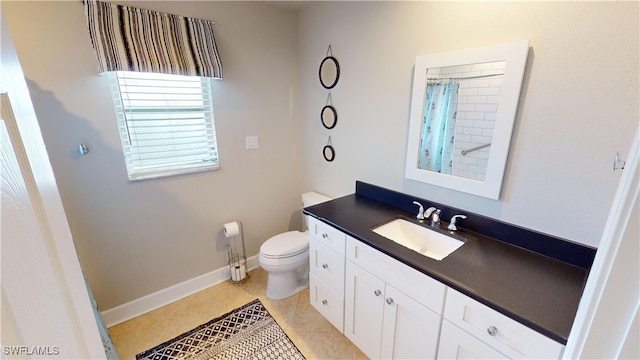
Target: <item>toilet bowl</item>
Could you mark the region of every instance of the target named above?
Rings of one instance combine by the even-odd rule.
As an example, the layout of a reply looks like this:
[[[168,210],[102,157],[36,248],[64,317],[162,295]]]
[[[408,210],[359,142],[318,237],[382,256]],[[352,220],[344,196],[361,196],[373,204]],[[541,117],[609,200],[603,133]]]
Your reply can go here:
[[[271,238],[262,245],[260,249],[259,260],[261,267],[268,272],[267,292],[266,293],[267,297],[271,299],[283,299],[299,292],[308,286],[309,258],[309,249],[308,236],[306,232],[294,231],[289,231],[275,236]]]
[[[308,287],[309,275],[309,245],[308,232],[293,231],[289,231],[274,236],[270,238],[262,244],[260,248],[259,259],[260,265],[268,274],[266,296],[271,299],[281,299],[289,297],[299,292]],[[321,203],[332,199],[314,192],[309,192],[302,195],[304,207]]]

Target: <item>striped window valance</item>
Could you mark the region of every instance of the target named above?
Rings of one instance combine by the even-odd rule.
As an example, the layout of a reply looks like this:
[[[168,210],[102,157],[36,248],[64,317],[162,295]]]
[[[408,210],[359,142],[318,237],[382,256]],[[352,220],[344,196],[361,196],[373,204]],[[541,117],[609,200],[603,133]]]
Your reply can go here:
[[[213,22],[94,0],[85,0],[84,4],[88,28],[99,66],[99,73],[111,71],[126,71],[149,72],[217,78],[222,78],[222,65],[214,37]]]

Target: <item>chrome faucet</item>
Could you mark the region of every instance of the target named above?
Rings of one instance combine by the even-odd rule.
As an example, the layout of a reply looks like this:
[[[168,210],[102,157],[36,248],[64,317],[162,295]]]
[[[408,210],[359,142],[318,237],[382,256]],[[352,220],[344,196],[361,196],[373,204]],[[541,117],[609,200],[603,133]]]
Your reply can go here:
[[[431,220],[431,225],[434,226],[440,223],[440,216],[441,210],[434,207],[430,207],[425,211],[425,215],[424,218],[428,218],[431,216],[432,222]]]
[[[419,206],[419,211],[416,217],[417,219],[422,220],[425,218],[424,215],[424,209],[422,205],[418,202],[417,201],[413,201],[413,205],[414,204],[418,206]]]
[[[452,217],[450,223],[447,228],[447,229],[451,231],[454,231],[458,230],[456,224],[457,219],[465,219],[468,217],[464,215],[456,215]]]

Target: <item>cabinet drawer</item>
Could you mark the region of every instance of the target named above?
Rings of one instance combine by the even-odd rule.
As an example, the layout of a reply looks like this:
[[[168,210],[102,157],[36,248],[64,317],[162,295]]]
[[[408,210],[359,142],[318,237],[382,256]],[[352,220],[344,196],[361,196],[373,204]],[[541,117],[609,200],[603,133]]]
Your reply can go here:
[[[330,288],[320,280],[312,273],[309,280],[310,294],[310,301],[312,306],[317,310],[342,333],[344,330],[344,298]]]
[[[347,259],[367,270],[376,276],[389,283],[399,290],[428,308],[438,314],[442,314],[444,306],[444,299],[446,286],[430,277],[404,264],[369,246],[347,235]]]
[[[448,289],[447,300],[444,317],[462,329],[504,354],[511,358],[557,359],[561,356],[564,346],[502,314],[484,305],[453,289]]]
[[[339,294],[340,296],[344,296],[344,285],[345,263],[344,257],[333,251],[321,244],[316,239],[311,239],[309,248],[310,260],[310,272]]]
[[[339,230],[312,217],[309,217],[309,234],[316,240],[344,257],[345,254],[345,234]]]
[[[445,319],[443,322],[438,352],[438,359],[454,359],[459,360],[466,359],[470,360],[481,359],[509,359],[505,356],[481,341],[452,324]]]

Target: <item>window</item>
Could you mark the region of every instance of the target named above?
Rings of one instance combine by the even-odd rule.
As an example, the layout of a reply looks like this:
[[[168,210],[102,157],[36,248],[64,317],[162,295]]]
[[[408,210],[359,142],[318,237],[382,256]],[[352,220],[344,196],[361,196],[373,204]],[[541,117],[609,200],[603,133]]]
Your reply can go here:
[[[216,169],[219,165],[214,122],[210,78],[138,72],[118,72],[107,72],[112,91],[112,95],[129,179],[134,180]]]

